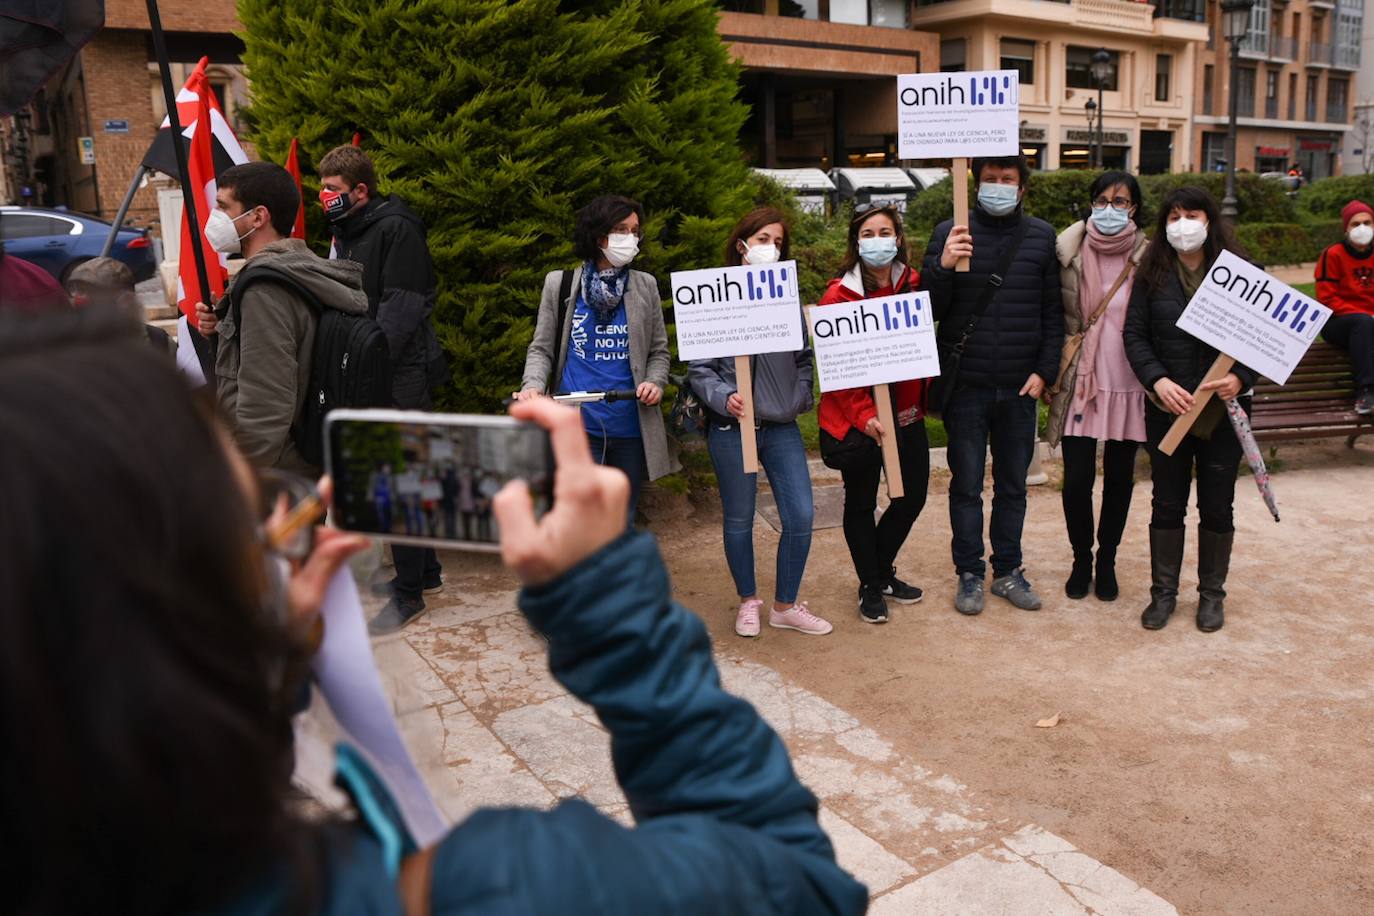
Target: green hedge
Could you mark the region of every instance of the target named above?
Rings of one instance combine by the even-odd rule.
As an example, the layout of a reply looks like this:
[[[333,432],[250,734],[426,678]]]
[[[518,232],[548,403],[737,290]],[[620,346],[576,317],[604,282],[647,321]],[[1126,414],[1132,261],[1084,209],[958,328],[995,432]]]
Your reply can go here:
[[[1241,223],[1236,229],[1237,239],[1249,257],[1266,267],[1299,264],[1314,260],[1316,255],[1311,238],[1304,227],[1296,223]]]
[[[1292,199],[1288,197],[1282,182],[1262,178],[1252,173],[1236,174],[1236,188],[1238,219],[1241,223],[1292,223],[1297,221],[1297,213]],[[1182,173],[1157,175],[1139,176],[1149,219],[1154,218],[1163,199],[1170,191],[1186,186],[1199,186],[1207,190],[1220,203],[1224,196],[1225,176],[1221,173]]]
[[[1299,190],[1296,199],[1296,209],[1303,219],[1338,219],[1341,209],[1352,200],[1362,200],[1374,207],[1374,174],[1320,179]]]

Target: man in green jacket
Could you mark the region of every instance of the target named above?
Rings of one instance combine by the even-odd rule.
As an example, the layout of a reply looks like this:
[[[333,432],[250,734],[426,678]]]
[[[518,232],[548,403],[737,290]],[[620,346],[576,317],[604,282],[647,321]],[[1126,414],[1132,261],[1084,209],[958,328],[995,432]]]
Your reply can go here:
[[[311,304],[293,287],[262,277],[243,290],[239,314],[229,307],[234,289],[233,283],[210,317],[207,307],[199,306],[201,332],[218,334],[216,365],[218,399],[241,451],[258,467],[273,467],[313,474],[320,473],[302,458],[292,438],[292,429],[304,406],[318,321]],[[206,224],[206,238],[219,252],[242,253],[249,263],[239,277],[251,268],[266,264],[287,275],[312,295],[319,306],[353,314],[365,314],[369,305],[361,284],[363,268],[352,261],[324,260],[309,250],[304,241],[289,237],[301,198],[287,170],[268,162],[251,162],[228,168],[218,179],[217,205]]]

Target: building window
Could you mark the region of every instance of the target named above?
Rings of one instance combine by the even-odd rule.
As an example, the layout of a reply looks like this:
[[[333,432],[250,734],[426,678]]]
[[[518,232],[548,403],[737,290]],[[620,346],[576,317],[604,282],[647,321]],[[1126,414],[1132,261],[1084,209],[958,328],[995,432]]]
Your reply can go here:
[[[1088,89],[1097,89],[1098,85],[1091,72],[1092,55],[1099,49],[1079,46],[1068,46],[1066,50],[1066,83],[1069,88]],[[1117,91],[1120,57],[1119,52],[1109,51],[1110,63],[1110,71],[1102,86],[1106,91]]]
[[[904,0],[869,0],[870,16],[870,24],[874,26],[896,28],[908,28],[908,3]]]
[[[1348,79],[1328,78],[1327,95],[1326,121],[1336,123],[1346,123],[1348,116]]]
[[[1257,0],[1251,8],[1250,21],[1248,35],[1241,45],[1241,50],[1267,54],[1269,47],[1269,31],[1271,14],[1269,0]]]
[[[1237,94],[1236,99],[1236,109],[1238,117],[1253,117],[1255,110],[1256,80],[1256,70],[1252,67],[1241,67],[1236,69],[1236,81],[1234,90]]]
[[[778,7],[779,15],[786,17],[813,19],[819,18],[819,0],[779,0]]]
[[[867,0],[830,0],[829,7],[829,18],[831,22],[847,24],[868,25],[868,5]]]
[[[1364,0],[1338,0],[1333,38],[1335,66],[1358,69],[1361,62],[1361,39],[1363,24]]]
[[[1209,64],[1204,66],[1203,83],[1203,99],[1202,103],[1203,113],[1207,115],[1214,115],[1214,66]]]
[[[1307,77],[1306,90],[1305,121],[1313,122],[1317,121],[1319,85],[1319,75],[1310,75]]]
[[[1226,155],[1226,134],[1222,132],[1203,132],[1203,154],[1202,171],[1224,171]]]
[[[1000,68],[1004,70],[1016,70],[1019,75],[1019,84],[1024,85],[1034,85],[1034,56],[1035,44],[1030,41],[1018,39],[1005,39],[1000,40]]]
[[[1297,73],[1290,73],[1289,76],[1287,112],[1286,114],[1288,121],[1296,120],[1296,103],[1298,95]]]
[[[1166,54],[1157,54],[1156,59],[1155,86],[1155,100],[1159,102],[1167,102],[1171,101],[1170,84],[1172,61],[1172,55]]]
[[[967,39],[960,38],[958,39],[942,40],[940,48],[940,71],[945,72],[957,72],[966,70],[966,59]]]
[[[1279,81],[1280,73],[1277,69],[1271,68],[1266,71],[1265,119],[1277,119],[1279,104]]]

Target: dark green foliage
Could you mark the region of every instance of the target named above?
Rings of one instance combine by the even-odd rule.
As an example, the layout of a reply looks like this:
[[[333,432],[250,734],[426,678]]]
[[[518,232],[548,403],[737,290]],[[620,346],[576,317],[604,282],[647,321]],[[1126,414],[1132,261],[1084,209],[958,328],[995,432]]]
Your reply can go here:
[[[1295,223],[1239,223],[1236,228],[1237,239],[1248,257],[1266,268],[1303,263],[1316,259],[1317,252],[1305,227]]]
[[[1236,174],[1236,195],[1238,203],[1238,221],[1245,223],[1291,223],[1296,221],[1296,211],[1282,181],[1264,179],[1253,173]],[[1221,173],[1182,173],[1144,176],[1139,178],[1148,211],[1152,218],[1156,216],[1159,203],[1169,191],[1185,186],[1199,186],[1207,190],[1220,203],[1224,197],[1225,175]]]
[[[1302,218],[1319,219],[1338,219],[1341,209],[1352,200],[1361,200],[1374,207],[1374,174],[1321,179],[1308,185],[1300,190],[1297,197],[1297,209]]]
[[[253,138],[264,158],[281,161],[293,134],[313,160],[362,129],[364,150],[376,161],[383,193],[397,192],[425,219],[439,283],[436,325],[454,366],[455,386],[438,398],[443,407],[489,410],[518,385],[545,272],[573,265],[571,234],[574,211],[597,193],[618,192],[641,199],[648,212],[643,253],[635,266],[657,274],[666,292],[669,271],[715,265],[729,226],[749,207],[750,183],[735,140],[748,112],[737,99],[738,71],[716,33],[716,8],[710,0],[604,0],[575,4],[532,0],[239,0],[249,74],[253,84]]]
[[[1091,208],[1089,189],[1100,172],[1070,169],[1053,172],[1033,173],[1027,189],[1025,200],[1026,211],[1032,215],[1048,221],[1057,231],[1061,231],[1081,219],[1086,218]]]

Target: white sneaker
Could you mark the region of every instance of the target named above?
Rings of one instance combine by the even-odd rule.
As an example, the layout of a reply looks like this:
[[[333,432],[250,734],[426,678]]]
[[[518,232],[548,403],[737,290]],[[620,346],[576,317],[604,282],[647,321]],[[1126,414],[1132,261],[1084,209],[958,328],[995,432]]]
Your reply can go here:
[[[739,605],[735,627],[736,633],[742,637],[757,637],[760,633],[760,614],[763,604],[761,600],[755,598],[743,602]]]
[[[833,631],[833,626],[828,622],[810,613],[806,602],[798,602],[784,611],[770,610],[769,626],[774,628],[795,630],[808,635],[826,635]]]

